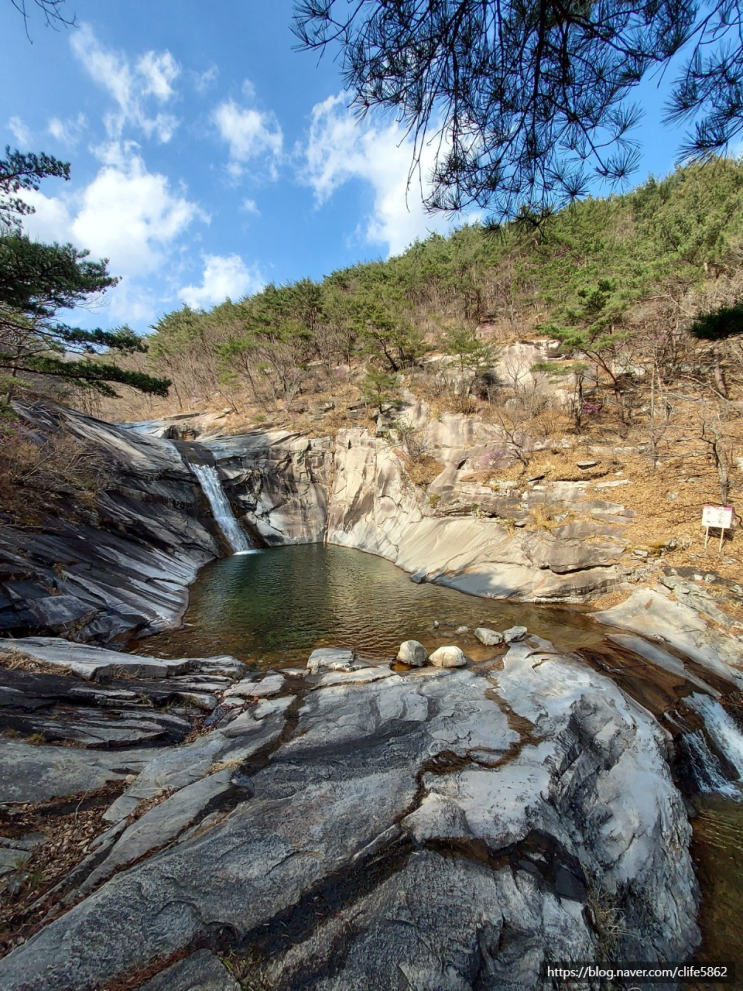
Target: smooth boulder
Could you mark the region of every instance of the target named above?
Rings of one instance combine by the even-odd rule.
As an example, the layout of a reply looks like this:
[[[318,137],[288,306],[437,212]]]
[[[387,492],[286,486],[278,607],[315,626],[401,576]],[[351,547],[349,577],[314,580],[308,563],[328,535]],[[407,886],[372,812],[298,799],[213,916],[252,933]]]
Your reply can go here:
[[[479,642],[486,646],[497,646],[503,644],[504,640],[504,637],[502,633],[483,627],[479,627],[474,630],[474,635]]]
[[[447,645],[439,648],[429,656],[429,662],[436,667],[445,668],[456,668],[465,666],[467,662],[466,656],[458,646],[452,645]]]
[[[412,667],[420,667],[425,666],[428,660],[428,653],[425,647],[417,640],[412,639],[401,642],[396,660]]]

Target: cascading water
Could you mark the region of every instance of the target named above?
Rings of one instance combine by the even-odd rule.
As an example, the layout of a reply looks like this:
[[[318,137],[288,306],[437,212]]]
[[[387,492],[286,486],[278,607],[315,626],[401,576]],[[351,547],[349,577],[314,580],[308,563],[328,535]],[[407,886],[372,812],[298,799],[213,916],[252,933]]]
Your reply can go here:
[[[715,746],[736,770],[739,780],[743,780],[743,734],[735,722],[717,700],[705,695],[695,694],[686,700],[690,707],[702,717],[707,731]]]
[[[249,553],[252,549],[247,537],[235,517],[230,504],[224,492],[216,469],[210,465],[199,465],[191,464],[190,466],[199,480],[201,487],[209,502],[214,518],[231,546],[235,554],[242,554]]]
[[[667,717],[681,732],[681,744],[686,753],[699,791],[704,794],[721,793],[737,799],[741,798],[741,783],[743,779],[743,733],[718,701],[709,696],[696,693],[685,699],[686,705],[702,719],[705,728],[691,729],[680,714],[678,720],[667,713]],[[731,776],[731,769],[736,773]]]
[[[734,795],[737,789],[728,779],[718,758],[710,749],[704,734],[701,730],[687,732],[682,738],[682,744],[687,753],[696,784],[700,792],[704,794],[719,793]]]

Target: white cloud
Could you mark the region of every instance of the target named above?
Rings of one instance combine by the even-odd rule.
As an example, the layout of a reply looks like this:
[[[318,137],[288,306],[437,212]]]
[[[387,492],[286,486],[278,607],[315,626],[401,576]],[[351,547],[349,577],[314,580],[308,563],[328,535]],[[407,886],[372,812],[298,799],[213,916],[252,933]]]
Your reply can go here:
[[[87,119],[83,113],[78,113],[77,117],[64,120],[54,117],[49,120],[47,131],[57,140],[66,145],[73,146],[77,144],[87,128],[88,124]]]
[[[143,94],[148,95],[154,95],[159,101],[164,102],[168,100],[175,94],[171,85],[179,75],[180,69],[169,51],[158,53],[150,51],[141,56],[137,63],[137,71],[144,81]]]
[[[146,52],[133,66],[125,54],[102,46],[89,25],[84,24],[71,35],[71,45],[73,52],[93,80],[112,97],[118,109],[105,117],[105,125],[111,138],[120,138],[126,126],[138,128],[148,137],[156,136],[163,143],[169,141],[178,125],[178,120],[171,114],[159,110],[155,112],[148,106],[153,102],[157,105],[164,104],[174,97],[173,83],[180,73],[180,68],[170,52]]]
[[[228,298],[236,301],[249,293],[255,293],[266,283],[256,266],[248,267],[239,255],[233,254],[228,256],[210,255],[204,256],[204,270],[201,286],[188,285],[180,289],[178,295],[191,308],[204,308],[222,303]]]
[[[413,152],[412,141],[406,137],[404,129],[396,123],[377,128],[367,121],[359,122],[345,104],[345,96],[341,94],[329,98],[313,107],[308,142],[303,151],[304,165],[301,178],[314,189],[318,204],[324,203],[343,184],[356,178],[365,181],[373,187],[374,212],[365,219],[364,236],[368,242],[386,244],[390,255],[401,253],[416,237],[424,237],[433,230],[442,231],[449,229],[450,221],[442,215],[435,216],[426,213],[419,181],[408,182]],[[424,179],[430,174],[435,156],[434,147],[424,147],[421,163],[421,173]]]
[[[165,259],[163,249],[177,238],[199,214],[198,208],[184,197],[172,192],[165,175],[148,173],[141,159],[134,157],[126,170],[112,166],[104,167],[84,192],[81,207],[72,224],[72,232],[76,243],[86,245],[96,256],[109,258],[118,273],[146,273],[159,266]]]
[[[257,215],[261,214],[255,200],[246,197],[243,201],[241,206],[244,211],[251,214]]]
[[[31,144],[31,134],[30,130],[20,117],[16,116],[12,116],[8,121],[8,127],[14,136],[19,145],[26,147]]]
[[[244,171],[244,165],[249,161],[262,158],[266,161],[272,178],[276,177],[276,166],[282,155],[283,143],[283,133],[278,121],[271,112],[262,112],[253,107],[240,105],[231,99],[220,104],[213,112],[213,119],[221,137],[229,146],[230,162],[229,169],[233,175],[238,176]],[[246,93],[250,98],[250,89]]]
[[[191,74],[195,89],[200,93],[204,93],[208,91],[216,81],[220,72],[216,65],[212,65],[208,70],[200,73],[193,71]]]
[[[116,275],[145,276],[160,268],[168,257],[166,253],[194,220],[204,218],[197,205],[173,190],[166,176],[149,172],[141,158],[135,154],[128,157],[122,151],[118,163],[104,165],[89,185],[79,194],[54,198],[37,191],[29,191],[23,195],[37,211],[24,220],[24,226],[32,236],[44,241],[69,241],[90,251],[93,258],[109,258],[111,272]]]

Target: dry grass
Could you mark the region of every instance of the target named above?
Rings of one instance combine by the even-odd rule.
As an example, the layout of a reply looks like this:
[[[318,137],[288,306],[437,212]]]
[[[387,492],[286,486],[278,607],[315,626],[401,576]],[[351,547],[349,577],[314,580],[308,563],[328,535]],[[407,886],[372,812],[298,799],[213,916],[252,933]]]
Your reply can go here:
[[[13,649],[0,651],[0,667],[9,670],[20,670],[32,673],[42,673],[68,676],[72,673],[69,668],[50,664],[33,659],[23,652]]]
[[[18,422],[0,423],[0,442],[4,455],[0,462],[0,504],[4,515],[14,523],[26,526],[39,526],[50,514],[59,513],[70,519],[81,519],[92,523],[96,521],[95,501],[111,482],[115,468],[109,456],[62,430],[41,437]]]
[[[415,457],[409,457],[406,466],[407,474],[416,485],[424,487],[429,484],[443,471],[445,466],[434,458],[428,455],[422,454]]]
[[[47,838],[34,849],[23,868],[22,883],[15,893],[5,891],[0,899],[0,956],[32,936],[49,911],[55,908],[57,901],[51,891],[87,854],[91,843],[107,826],[102,817],[109,804],[121,791],[120,784],[113,784],[96,791],[42,803],[23,803],[5,806],[0,817],[0,834],[13,837],[36,831]]]

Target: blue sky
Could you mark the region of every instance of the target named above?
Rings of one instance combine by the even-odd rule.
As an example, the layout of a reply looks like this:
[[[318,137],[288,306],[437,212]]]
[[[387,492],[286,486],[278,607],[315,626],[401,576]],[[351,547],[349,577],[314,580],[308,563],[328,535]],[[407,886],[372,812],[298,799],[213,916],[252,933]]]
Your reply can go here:
[[[184,304],[208,309],[228,296],[235,300],[269,281],[281,283],[307,276],[319,278],[340,267],[401,252],[416,237],[451,228],[451,219],[426,215],[416,186],[405,192],[411,150],[401,130],[386,116],[359,123],[348,109],[338,66],[328,57],[294,51],[291,0],[104,0],[68,0],[67,9],[76,15],[77,27],[53,31],[32,11],[28,42],[21,17],[7,0],[0,3],[0,34],[4,39],[0,78],[0,144],[54,155],[71,163],[72,181],[47,180],[31,200],[37,211],[24,225],[30,234],[43,240],[68,241],[110,260],[109,269],[122,280],[93,311],[80,315],[82,324],[109,327],[126,323],[142,333],[163,314]],[[654,83],[647,83],[639,95],[647,114],[640,132],[644,160],[632,183],[672,170],[679,134],[659,127],[661,97]]]

